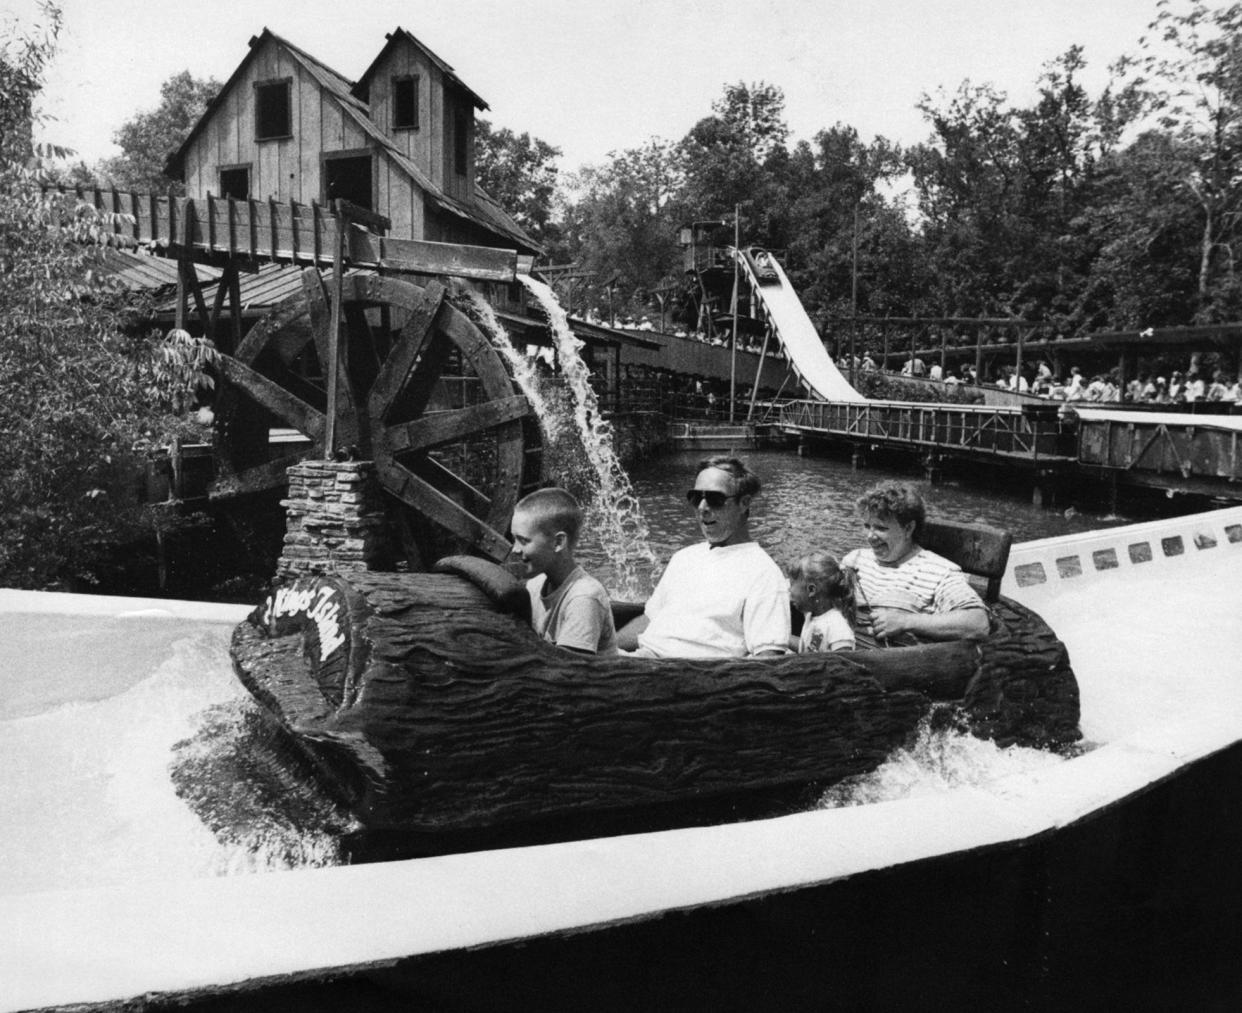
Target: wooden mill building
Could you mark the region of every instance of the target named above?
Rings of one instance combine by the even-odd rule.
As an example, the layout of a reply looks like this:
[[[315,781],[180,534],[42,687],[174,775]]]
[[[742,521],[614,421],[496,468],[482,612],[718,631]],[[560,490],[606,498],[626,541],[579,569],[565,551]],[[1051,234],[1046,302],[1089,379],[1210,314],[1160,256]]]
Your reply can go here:
[[[184,182],[188,197],[203,199],[209,195],[313,204],[344,198],[389,220],[391,235],[402,238],[516,249],[522,253],[541,253],[538,244],[476,183],[474,152],[475,112],[489,107],[448,65],[407,30],[398,27],[357,82],[352,82],[320,60],[267,29],[249,41],[249,51],[179,149],[168,160],[165,173]]]

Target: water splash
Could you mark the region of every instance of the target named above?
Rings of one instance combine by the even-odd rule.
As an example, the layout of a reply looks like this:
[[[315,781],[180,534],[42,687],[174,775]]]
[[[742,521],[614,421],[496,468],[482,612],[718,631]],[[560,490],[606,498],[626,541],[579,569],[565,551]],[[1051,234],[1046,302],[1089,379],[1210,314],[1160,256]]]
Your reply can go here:
[[[895,751],[874,771],[844,779],[826,790],[819,800],[818,808],[831,809],[940,794],[961,787],[985,788],[990,783],[1010,775],[1029,772],[1064,762],[1068,755],[1032,748],[1013,746],[1002,748],[992,742],[949,726],[934,713],[920,721],[913,743]]]
[[[320,790],[314,773],[285,737],[278,734],[252,699],[242,698],[211,706],[195,717],[196,733],[174,745],[168,772],[176,794],[215,835],[219,845],[208,870],[219,875],[337,865],[345,861],[340,839],[358,828],[357,820]]]
[[[561,415],[552,410],[542,391],[539,378],[532,363],[514,347],[507,330],[500,321],[493,308],[482,295],[473,289],[463,287],[459,290],[466,304],[461,307],[489,338],[492,344],[508,362],[514,379],[531,405],[539,421],[545,440],[555,444],[560,439]]]
[[[593,471],[592,494],[587,520],[613,565],[619,586],[611,589],[628,598],[638,598],[644,585],[644,573],[657,563],[649,542],[649,532],[627,474],[615,453],[611,424],[601,416],[596,395],[589,382],[589,371],[580,354],[582,343],[572,332],[566,314],[548,285],[520,274],[519,279],[545,311],[556,348],[562,373],[572,395],[574,421],[585,452]]]
[[[310,810],[306,801],[314,788],[300,788],[293,774],[279,776],[247,730],[258,723],[259,711],[232,674],[227,627],[160,618],[5,615],[5,641],[28,647],[29,661],[8,649],[0,667],[15,687],[31,687],[18,714],[0,718],[0,776],[6,806],[0,839],[0,895],[131,883],[152,878],[198,877],[336,864],[343,860],[339,837],[352,826],[325,802]]]

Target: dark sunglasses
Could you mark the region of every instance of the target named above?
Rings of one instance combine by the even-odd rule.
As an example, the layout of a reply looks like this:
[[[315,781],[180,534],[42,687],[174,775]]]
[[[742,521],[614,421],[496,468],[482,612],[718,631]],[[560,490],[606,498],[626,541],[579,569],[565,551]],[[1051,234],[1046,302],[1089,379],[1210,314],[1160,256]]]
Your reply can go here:
[[[706,501],[707,506],[713,510],[720,510],[728,500],[737,499],[737,495],[724,494],[718,491],[707,491],[695,489],[687,490],[686,496],[687,502],[693,507],[697,508],[702,501]]]

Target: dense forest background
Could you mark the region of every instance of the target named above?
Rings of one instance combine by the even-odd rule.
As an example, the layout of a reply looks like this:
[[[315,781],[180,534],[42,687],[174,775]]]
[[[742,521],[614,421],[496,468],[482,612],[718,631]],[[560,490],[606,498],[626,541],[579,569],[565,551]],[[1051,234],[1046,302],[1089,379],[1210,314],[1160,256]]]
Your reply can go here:
[[[568,173],[558,166],[559,149],[526,133],[484,122],[478,133],[478,180],[547,248],[549,263],[577,265],[574,309],[598,308],[619,316],[656,313],[654,292],[670,293],[676,311],[682,279],[677,232],[687,222],[738,218],[742,242],[783,252],[788,273],[814,319],[850,314],[856,266],[858,314],[1008,317],[1036,322],[1060,334],[1236,320],[1242,316],[1237,269],[1242,195],[1242,5],[1161,1],[1146,35],[1111,69],[1104,90],[1092,95],[1081,82],[1087,62],[1080,46],[1047,60],[1030,106],[1015,105],[990,84],[966,81],[926,92],[919,105],[929,127],[925,141],[904,148],[880,136],[866,141],[847,123],[827,125],[810,140],[790,141],[780,83],[728,83],[707,114],[680,140],[655,138]],[[143,189],[168,187],[160,169],[220,85],[184,72],[166,82],[158,109],[137,113],[114,136],[123,154],[98,165],[68,168],[68,179]]]

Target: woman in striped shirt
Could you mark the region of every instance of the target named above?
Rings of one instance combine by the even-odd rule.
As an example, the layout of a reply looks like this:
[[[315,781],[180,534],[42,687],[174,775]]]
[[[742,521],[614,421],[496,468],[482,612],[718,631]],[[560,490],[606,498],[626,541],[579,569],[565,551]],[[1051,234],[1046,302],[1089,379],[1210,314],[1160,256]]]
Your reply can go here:
[[[987,634],[991,618],[984,603],[968,583],[959,566],[917,544],[925,518],[925,505],[919,493],[911,486],[889,480],[870,489],[856,502],[868,544],[847,554],[842,565],[853,568],[858,575],[857,636],[859,646],[904,646],[921,642],[981,638]]]

